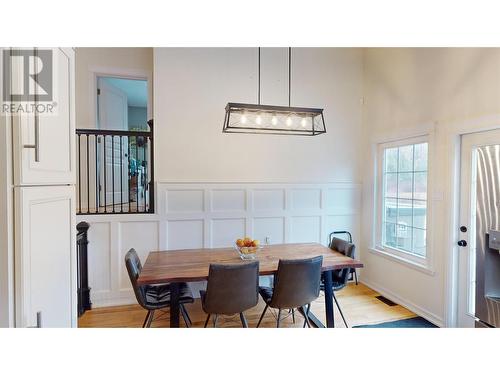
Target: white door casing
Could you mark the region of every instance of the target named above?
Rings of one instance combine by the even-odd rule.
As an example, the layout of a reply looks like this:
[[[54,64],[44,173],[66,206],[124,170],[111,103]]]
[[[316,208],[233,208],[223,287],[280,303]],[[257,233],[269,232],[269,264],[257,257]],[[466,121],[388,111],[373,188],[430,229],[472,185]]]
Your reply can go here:
[[[460,215],[459,226],[465,226],[468,230],[463,233],[459,231],[459,239],[467,241],[467,246],[463,247],[457,246],[458,256],[458,286],[457,325],[460,327],[474,327],[474,323],[475,319],[473,314],[475,298],[475,263],[476,229],[476,191],[475,193],[477,162],[476,155],[478,147],[487,145],[500,144],[500,130],[492,130],[467,134],[461,136],[460,191]]]
[[[37,311],[42,313],[42,327],[77,327],[76,268],[76,234],[75,191],[74,186],[45,186],[43,187],[16,187],[14,193],[17,210],[15,214],[15,246],[16,312],[16,327],[23,327],[35,326]]]
[[[74,50],[70,48],[52,48],[54,69],[53,74],[55,115],[35,115],[31,113],[21,113],[13,117],[14,171],[14,185],[42,185],[75,184],[75,132],[74,61]],[[38,143],[39,155],[39,161],[35,161],[35,149],[23,147],[35,143],[35,127],[38,121],[39,135]],[[20,84],[22,71],[19,65],[12,63],[13,84]]]

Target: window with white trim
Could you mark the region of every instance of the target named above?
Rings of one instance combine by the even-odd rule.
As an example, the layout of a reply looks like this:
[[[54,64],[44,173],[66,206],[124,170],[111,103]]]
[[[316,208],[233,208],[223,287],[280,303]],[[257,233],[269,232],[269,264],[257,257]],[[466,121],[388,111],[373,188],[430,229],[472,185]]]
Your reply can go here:
[[[427,253],[426,239],[427,235],[427,219],[428,215],[427,192],[428,170],[428,142],[421,138],[402,142],[390,143],[381,145],[379,157],[381,162],[379,166],[379,197],[380,207],[378,227],[378,247],[403,257],[409,256],[414,260],[425,260]]]

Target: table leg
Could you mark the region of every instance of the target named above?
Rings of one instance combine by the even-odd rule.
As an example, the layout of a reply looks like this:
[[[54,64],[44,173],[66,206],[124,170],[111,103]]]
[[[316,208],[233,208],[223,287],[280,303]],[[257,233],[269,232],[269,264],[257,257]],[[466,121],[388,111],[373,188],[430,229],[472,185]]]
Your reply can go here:
[[[326,318],[327,328],[335,328],[334,319],[333,293],[332,290],[332,271],[326,271],[323,273],[324,285],[324,290],[325,306]]]
[[[179,311],[180,313],[179,298],[180,292],[178,283],[171,283],[170,286],[170,327],[173,328],[178,328],[179,326]]]

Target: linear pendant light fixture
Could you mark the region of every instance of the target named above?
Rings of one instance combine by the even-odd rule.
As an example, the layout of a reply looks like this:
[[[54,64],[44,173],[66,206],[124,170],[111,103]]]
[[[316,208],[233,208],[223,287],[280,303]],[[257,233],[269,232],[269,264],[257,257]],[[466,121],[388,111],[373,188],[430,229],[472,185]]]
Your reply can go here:
[[[261,104],[260,55],[260,46],[258,49],[258,104],[232,103],[227,103],[224,123],[223,132],[228,133],[278,134],[281,135],[300,135],[313,136],[326,133],[326,128],[323,113],[323,109],[313,108],[291,107],[291,46],[288,50],[288,106],[279,106],[265,105]]]

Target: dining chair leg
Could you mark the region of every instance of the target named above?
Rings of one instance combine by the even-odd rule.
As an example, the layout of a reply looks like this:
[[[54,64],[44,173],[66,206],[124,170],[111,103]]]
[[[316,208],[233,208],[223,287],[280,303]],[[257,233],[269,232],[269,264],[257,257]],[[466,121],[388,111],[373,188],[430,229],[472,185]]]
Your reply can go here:
[[[240,313],[240,317],[242,324],[243,328],[248,328],[248,324],[246,319],[243,313]]]
[[[146,327],[149,328],[150,328],[153,320],[155,310],[151,310],[150,312],[149,319],[148,319]]]
[[[346,328],[350,328],[349,327],[344,316],[339,304],[336,298],[335,293],[332,293],[333,295],[334,300],[339,310],[341,316],[346,327]]]
[[[257,325],[257,329],[259,327],[266,312],[268,308],[268,307],[267,303],[261,315]]]
[[[357,272],[355,268],[354,270],[355,284],[356,285],[358,285],[358,281]]]
[[[216,314],[213,322],[213,328],[216,328],[217,323],[218,319],[218,314]]]
[[[182,304],[180,304],[180,311],[183,317],[183,319],[187,328],[189,328],[191,325],[191,321],[184,305]]]
[[[281,309],[278,310],[277,323],[277,328],[281,327],[280,326],[281,318]]]
[[[142,328],[145,328],[149,319],[151,312],[151,310],[149,310],[148,309],[147,314],[145,318],[143,323]]]
[[[304,316],[304,321],[303,328],[305,328],[307,324],[308,328],[310,328],[311,327],[309,319],[310,303],[307,308],[307,309],[302,306],[298,308],[299,312]]]
[[[295,325],[295,309],[293,308],[288,312],[291,312],[292,317],[292,321]]]
[[[212,314],[208,314],[204,325],[204,328],[206,328],[209,322],[211,315]]]

